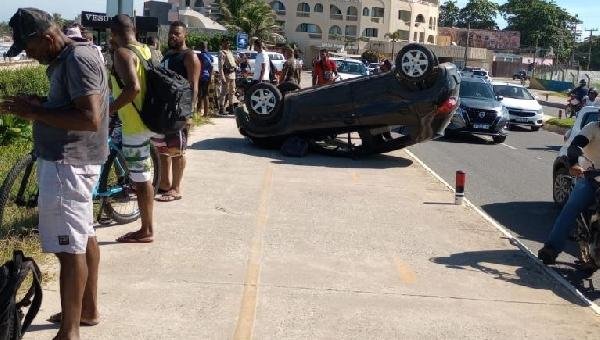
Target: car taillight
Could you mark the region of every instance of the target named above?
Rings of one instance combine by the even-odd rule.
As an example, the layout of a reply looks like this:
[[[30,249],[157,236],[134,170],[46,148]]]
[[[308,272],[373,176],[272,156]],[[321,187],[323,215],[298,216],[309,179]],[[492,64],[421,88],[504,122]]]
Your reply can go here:
[[[437,114],[440,115],[449,115],[456,108],[457,104],[457,98],[455,97],[450,97],[439,106],[438,107]]]

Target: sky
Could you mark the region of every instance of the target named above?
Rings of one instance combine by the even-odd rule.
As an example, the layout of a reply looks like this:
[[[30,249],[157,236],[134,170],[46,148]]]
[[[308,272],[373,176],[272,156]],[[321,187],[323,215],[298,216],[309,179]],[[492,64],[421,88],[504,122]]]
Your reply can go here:
[[[18,7],[36,7],[47,11],[51,13],[59,13],[65,18],[72,19],[83,11],[87,11],[106,12],[106,0],[3,0],[2,6],[0,6],[0,21],[8,21]],[[600,28],[600,0],[555,0],[558,5],[564,8],[572,14],[577,14],[583,22],[581,29]],[[136,11],[141,14],[144,0],[134,0]],[[502,18],[498,17],[498,22],[501,28],[505,27],[506,23]],[[468,0],[457,0],[460,7],[464,6]],[[500,0],[496,3],[502,4],[506,1]],[[116,0],[107,0],[111,2]]]

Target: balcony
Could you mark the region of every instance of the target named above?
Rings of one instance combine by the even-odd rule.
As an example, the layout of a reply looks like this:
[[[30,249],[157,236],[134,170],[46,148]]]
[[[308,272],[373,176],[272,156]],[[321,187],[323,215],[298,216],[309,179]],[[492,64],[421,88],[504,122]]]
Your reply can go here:
[[[298,11],[297,13],[297,17],[310,17],[310,12],[308,12]]]
[[[358,21],[358,16],[354,15],[347,15],[346,18],[347,21]]]
[[[285,16],[286,14],[286,10],[275,10],[275,13],[278,15]]]
[[[341,14],[331,14],[330,17],[330,19],[335,20],[343,20],[343,15]]]
[[[383,23],[383,18],[381,17],[371,17],[371,21],[375,23]]]
[[[322,39],[322,33],[309,33],[309,38],[314,39]]]

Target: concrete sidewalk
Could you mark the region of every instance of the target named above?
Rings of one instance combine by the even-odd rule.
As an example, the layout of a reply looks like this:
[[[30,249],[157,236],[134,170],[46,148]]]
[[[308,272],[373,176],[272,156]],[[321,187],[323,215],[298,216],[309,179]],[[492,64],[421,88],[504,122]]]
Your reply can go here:
[[[279,152],[256,149],[238,135],[233,119],[222,118],[192,132],[182,201],[156,204],[157,234],[155,244],[114,244],[115,237],[136,228],[138,224],[98,229],[102,255],[99,298],[102,321],[98,326],[82,328],[83,339],[252,339],[510,339],[517,338],[570,339],[597,338],[600,331],[599,317],[542,273],[539,268],[501,237],[500,233],[472,210],[451,204],[454,195],[400,151],[357,161],[313,155],[300,159],[282,157]],[[57,329],[43,320],[60,308],[56,282],[47,287],[42,309],[26,339],[50,339]]]

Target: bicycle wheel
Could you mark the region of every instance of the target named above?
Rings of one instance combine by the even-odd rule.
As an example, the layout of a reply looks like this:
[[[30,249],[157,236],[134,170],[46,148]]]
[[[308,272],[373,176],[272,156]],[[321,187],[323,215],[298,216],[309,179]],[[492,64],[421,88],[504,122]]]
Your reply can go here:
[[[121,152],[116,151],[112,151],[103,167],[100,178],[98,190],[100,195],[102,195],[104,211],[108,217],[112,219],[119,224],[126,224],[134,221],[138,219],[140,215],[139,209],[133,183],[129,177],[129,170],[126,163],[125,158]]]
[[[0,189],[0,235],[11,233],[20,233],[37,228],[38,224],[38,195],[39,191],[38,186],[36,159],[32,154],[28,154],[17,162],[8,173]]]

